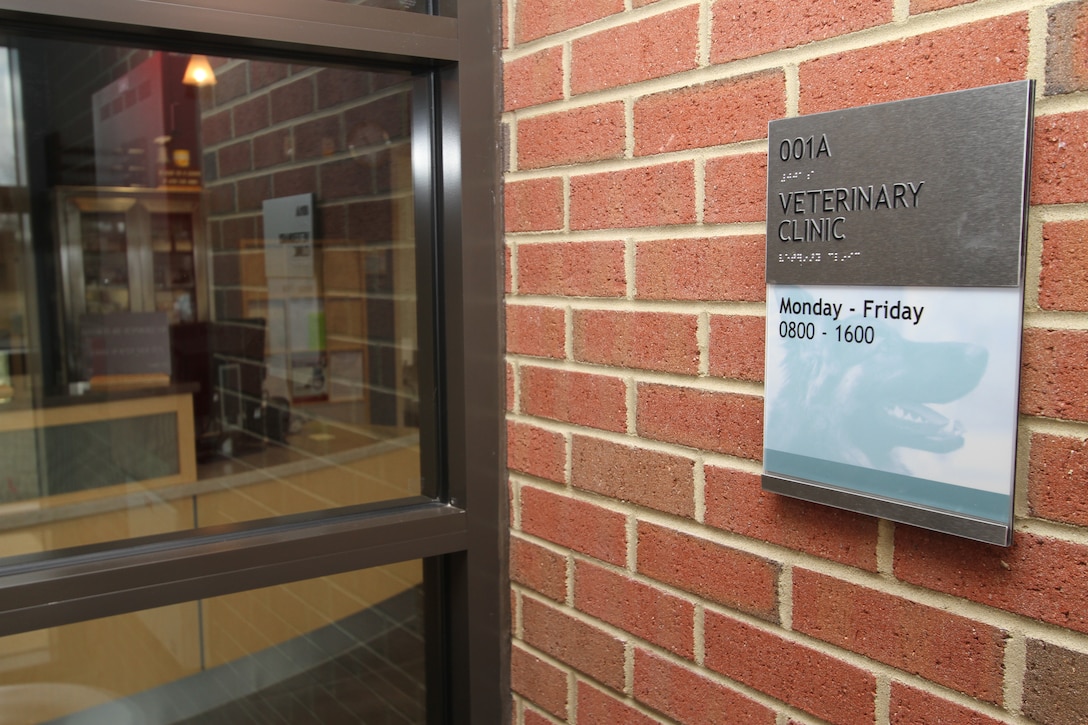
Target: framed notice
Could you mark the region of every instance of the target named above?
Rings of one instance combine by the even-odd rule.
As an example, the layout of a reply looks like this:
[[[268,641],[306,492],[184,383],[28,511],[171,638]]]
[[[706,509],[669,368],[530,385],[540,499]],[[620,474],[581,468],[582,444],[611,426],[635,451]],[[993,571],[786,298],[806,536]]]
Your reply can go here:
[[[769,127],[767,220],[767,338],[763,489],[1001,545],[1011,543],[1023,298],[1024,254],[1034,83],[1026,81],[775,121]]]
[[[313,279],[315,275],[314,252],[314,193],[296,195],[264,200],[262,206],[263,223],[265,238],[265,255],[266,275],[270,278],[300,278]]]

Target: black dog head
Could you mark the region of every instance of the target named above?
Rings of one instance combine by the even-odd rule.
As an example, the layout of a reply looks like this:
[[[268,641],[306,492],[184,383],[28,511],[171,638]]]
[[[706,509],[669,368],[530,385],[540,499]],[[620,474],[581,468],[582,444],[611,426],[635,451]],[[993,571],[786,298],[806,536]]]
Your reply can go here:
[[[781,426],[773,435],[789,452],[892,470],[902,468],[892,455],[893,448],[904,447],[938,453],[952,452],[964,445],[964,427],[929,406],[958,400],[977,386],[988,363],[987,351],[977,345],[949,342],[915,342],[902,337],[896,324],[855,317],[841,321],[841,328],[862,329],[872,327],[872,343],[823,340],[787,342],[786,380],[768,416],[768,426]]]

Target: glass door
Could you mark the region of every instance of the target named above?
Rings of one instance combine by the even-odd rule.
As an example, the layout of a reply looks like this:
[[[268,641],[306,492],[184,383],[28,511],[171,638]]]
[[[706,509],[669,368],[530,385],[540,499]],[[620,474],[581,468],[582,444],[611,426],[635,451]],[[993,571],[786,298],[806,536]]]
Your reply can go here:
[[[28,349],[0,411],[0,469],[10,472],[8,490],[0,492],[0,696],[35,723],[63,717],[75,722],[499,722],[504,706],[502,551],[505,532],[501,463],[495,455],[501,423],[497,269],[460,263],[495,244],[493,191],[461,184],[459,161],[464,148],[493,148],[490,110],[461,138],[459,19],[351,5],[234,1],[226,15],[211,7],[121,0],[125,13],[59,0],[43,16],[28,16],[0,0],[0,14],[34,31],[5,35],[14,89],[10,111],[27,135],[18,141],[29,165],[17,184],[29,198],[50,200],[28,212],[21,243],[36,264],[0,291],[30,309]]]

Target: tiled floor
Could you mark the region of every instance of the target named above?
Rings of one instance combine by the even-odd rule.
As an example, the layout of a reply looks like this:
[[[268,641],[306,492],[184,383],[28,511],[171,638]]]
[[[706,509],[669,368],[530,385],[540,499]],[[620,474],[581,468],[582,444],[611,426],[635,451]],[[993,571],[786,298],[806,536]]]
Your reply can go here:
[[[425,722],[424,645],[422,626],[422,587],[417,587],[364,611],[278,646],[105,706],[69,716],[53,722],[86,725],[109,722],[118,725],[118,713],[124,711],[142,725],[277,725],[324,724],[408,725]]]

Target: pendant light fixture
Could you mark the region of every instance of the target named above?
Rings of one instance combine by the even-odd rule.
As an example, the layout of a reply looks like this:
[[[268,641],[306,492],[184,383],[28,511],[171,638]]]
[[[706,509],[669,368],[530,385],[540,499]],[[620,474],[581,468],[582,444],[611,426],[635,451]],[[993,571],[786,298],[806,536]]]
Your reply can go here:
[[[186,68],[182,81],[184,84],[198,86],[207,86],[216,84],[216,77],[208,59],[205,55],[196,54],[191,56],[190,60]]]

